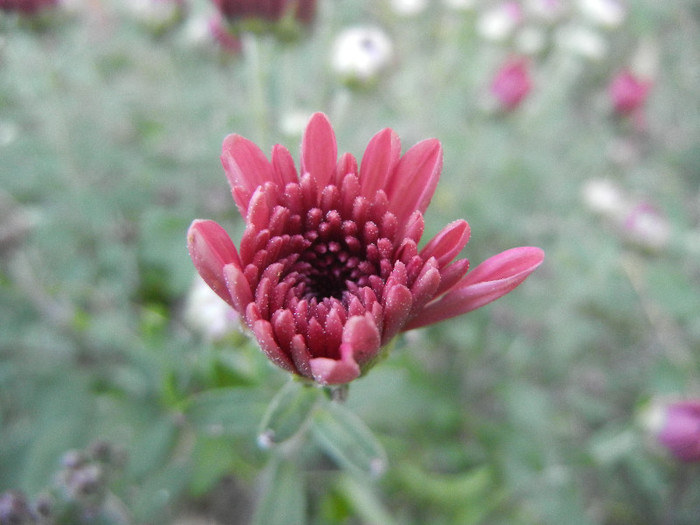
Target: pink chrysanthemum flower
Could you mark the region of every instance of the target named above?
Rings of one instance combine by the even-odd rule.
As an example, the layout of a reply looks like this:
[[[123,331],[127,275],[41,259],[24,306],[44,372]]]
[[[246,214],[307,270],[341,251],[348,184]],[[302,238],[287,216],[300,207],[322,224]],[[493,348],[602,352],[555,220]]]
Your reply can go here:
[[[402,155],[399,138],[391,128],[380,131],[370,141],[359,166],[351,153],[338,158],[335,134],[326,116],[318,112],[310,119],[302,139],[300,176],[288,150],[280,145],[273,146],[271,162],[254,143],[238,135],[229,135],[223,142],[222,162],[236,203],[247,224],[238,251],[224,229],[213,221],[195,220],[187,233],[190,255],[201,276],[217,294],[230,304],[253,332],[266,356],[280,367],[321,384],[345,384],[357,378],[375,362],[382,347],[401,331],[424,326],[474,310],[513,290],[543,261],[543,251],[533,247],[513,248],[491,258],[468,274],[468,259],[454,260],[468,241],[470,230],[466,220],[450,223],[421,249],[417,248],[424,229],[423,215],[435,191],[442,165],[442,147],[436,139],[423,140]]]
[[[59,4],[59,0],[0,0],[0,10],[9,11],[15,11],[23,15],[31,16],[37,14],[42,10],[54,7]]]
[[[251,19],[258,19],[276,23],[286,16],[291,16],[298,21],[304,24],[309,24],[314,20],[316,9],[316,0],[213,0],[224,17],[231,21]]]

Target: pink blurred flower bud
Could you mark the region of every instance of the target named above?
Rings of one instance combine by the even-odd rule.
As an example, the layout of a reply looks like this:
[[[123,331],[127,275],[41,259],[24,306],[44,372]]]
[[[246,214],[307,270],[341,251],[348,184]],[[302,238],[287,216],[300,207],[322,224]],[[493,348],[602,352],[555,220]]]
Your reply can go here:
[[[648,97],[652,85],[651,81],[640,78],[627,69],[619,72],[612,80],[609,86],[609,95],[614,111],[621,115],[630,115],[643,107]]]
[[[10,12],[14,11],[22,15],[31,16],[39,14],[43,10],[57,6],[60,0],[0,0],[0,10]]]
[[[515,110],[523,101],[531,90],[532,86],[527,59],[522,57],[515,57],[507,60],[496,73],[490,85],[490,92],[504,110],[509,111]]]
[[[664,403],[659,402],[655,403],[646,415],[646,422],[659,444],[669,451],[674,457],[683,462],[700,462],[700,400],[689,400]]]
[[[289,15],[302,24],[309,24],[314,20],[316,9],[316,0],[213,0],[223,16],[230,21],[250,19],[258,19],[270,22],[278,22]]]
[[[221,16],[217,14],[209,19],[208,24],[209,34],[214,42],[219,46],[221,50],[228,54],[235,55],[240,54],[242,50],[242,42],[239,36],[233,33]]]

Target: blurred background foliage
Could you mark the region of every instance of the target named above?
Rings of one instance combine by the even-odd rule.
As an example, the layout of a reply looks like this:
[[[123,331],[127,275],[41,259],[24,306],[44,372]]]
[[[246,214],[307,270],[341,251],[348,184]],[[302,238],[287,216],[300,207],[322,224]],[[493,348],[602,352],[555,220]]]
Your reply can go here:
[[[512,35],[494,37],[479,31],[481,17],[498,3],[466,2],[462,10],[434,0],[413,16],[387,1],[320,0],[315,26],[297,43],[245,35],[241,54],[235,56],[196,36],[194,25],[214,11],[208,1],[190,1],[184,21],[170,28],[129,10],[129,2],[88,1],[34,23],[3,12],[0,19],[0,491],[18,488],[33,498],[50,484],[64,454],[104,439],[125,452],[126,460],[111,488],[135,523],[173,523],[190,515],[224,524],[249,523],[257,501],[273,498],[317,524],[578,524],[697,523],[700,501],[697,466],[674,463],[657,449],[639,419],[651,399],[697,395],[700,342],[700,46],[700,6],[692,0],[628,2],[622,22],[605,25],[583,15],[571,1],[563,18],[533,22],[545,43],[528,58],[533,89],[515,111],[494,111],[488,85],[500,64],[521,51]],[[369,138],[382,127],[394,127],[407,147],[426,137],[438,137],[446,152],[442,178],[426,218],[426,239],[452,219],[467,218],[473,233],[465,252],[474,264],[506,248],[529,244],[545,248],[546,262],[514,293],[480,311],[400,337],[389,359],[352,385],[346,406],[370,427],[387,453],[388,471],[371,482],[317,450],[307,452],[305,474],[274,460],[255,441],[267,405],[286,380],[240,332],[213,338],[186,314],[195,274],[185,246],[185,230],[195,217],[216,219],[238,240],[242,227],[219,162],[221,140],[233,131],[256,141],[266,151],[281,142],[297,155],[303,122],[314,111],[326,111],[334,125],[340,149],[360,156]],[[354,24],[381,27],[393,43],[392,63],[366,86],[350,86],[332,70],[331,50],[338,32]],[[654,84],[639,119],[615,115],[606,89],[614,74],[641,61]],[[653,208],[651,239],[602,210],[586,190],[603,180],[631,200]],[[567,41],[562,27],[586,27],[604,44],[593,56]]]

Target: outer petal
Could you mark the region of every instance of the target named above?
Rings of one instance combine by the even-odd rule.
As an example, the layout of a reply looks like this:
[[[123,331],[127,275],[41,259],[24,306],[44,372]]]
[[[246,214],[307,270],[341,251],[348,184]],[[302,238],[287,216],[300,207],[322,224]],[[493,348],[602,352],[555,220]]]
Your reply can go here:
[[[197,270],[206,283],[223,299],[233,306],[232,298],[227,288],[224,272],[224,267],[230,263],[240,269],[241,263],[239,256],[233,243],[224,229],[214,221],[204,220],[195,220],[189,228],[187,237],[190,256]]]
[[[362,159],[360,169],[361,194],[372,200],[377,191],[384,188],[387,180],[399,161],[401,150],[401,144],[398,136],[391,128],[387,128],[375,134],[368,144]]]
[[[352,356],[355,361],[361,365],[375,357],[379,350],[381,342],[379,332],[373,316],[369,312],[362,316],[354,316],[349,318],[344,326],[342,338],[342,344],[349,345],[352,349]]]
[[[397,217],[401,224],[417,209],[423,214],[427,208],[434,193],[440,174],[442,166],[442,147],[437,139],[427,139],[417,144],[407,151],[398,163],[386,185],[385,190],[389,200],[390,209]]]
[[[223,269],[223,275],[230,297],[230,303],[241,315],[245,314],[247,305],[253,301],[253,296],[250,285],[242,271],[236,264],[228,264]]]
[[[231,134],[226,137],[223,142],[221,159],[224,170],[240,213],[245,218],[249,200],[256,188],[267,182],[275,182],[275,176],[272,166],[260,148],[251,141],[237,134]]]
[[[449,224],[444,228],[432,239],[427,244],[420,252],[420,255],[425,261],[431,257],[435,257],[440,268],[442,268],[456,257],[468,242],[470,235],[470,229],[468,223],[463,220],[458,220]]]
[[[261,348],[267,357],[275,364],[281,368],[291,372],[296,373],[297,371],[291,360],[281,349],[275,339],[272,326],[270,322],[265,320],[258,320],[253,323],[252,329]]]
[[[326,358],[315,358],[310,360],[311,371],[314,379],[317,383],[324,385],[339,384],[343,384],[348,383],[359,377],[361,371],[359,366],[352,358],[352,348],[348,345],[341,345],[340,349],[343,359],[337,360]]]
[[[275,177],[281,189],[284,189],[288,183],[298,183],[298,177],[294,161],[289,151],[283,146],[277,143],[272,150],[272,163],[274,170]]]
[[[543,261],[544,253],[541,249],[534,247],[512,248],[486,260],[473,271],[469,273],[450,291],[440,299],[426,306],[423,311],[407,324],[406,329],[412,329],[434,323],[472,311],[493,301],[510,292],[526,279]]]
[[[335,135],[332,127],[327,117],[322,113],[315,113],[311,118],[307,126],[302,140],[301,161],[301,174],[309,173],[315,181],[318,188],[322,189],[327,185],[335,173],[338,154]]]
[[[349,382],[359,377],[361,370],[360,366],[375,357],[380,347],[380,335],[373,317],[369,312],[364,315],[351,316],[347,321],[343,331],[342,342],[340,346],[340,359],[316,358],[310,360],[311,369],[314,379],[320,384],[340,384]]]

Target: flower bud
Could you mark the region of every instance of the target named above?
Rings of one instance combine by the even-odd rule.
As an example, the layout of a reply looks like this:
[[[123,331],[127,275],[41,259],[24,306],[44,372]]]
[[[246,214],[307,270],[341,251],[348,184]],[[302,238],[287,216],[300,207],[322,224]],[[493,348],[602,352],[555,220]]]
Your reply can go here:
[[[654,403],[644,416],[644,422],[661,446],[670,452],[677,459],[684,462],[700,462],[700,400],[693,400],[679,401],[663,403],[659,402]]]
[[[490,85],[490,92],[503,110],[510,111],[515,110],[523,101],[531,90],[531,82],[527,59],[518,57],[510,59],[503,64],[496,73]]]
[[[640,78],[627,69],[621,71],[614,77],[609,86],[609,95],[614,111],[620,115],[629,115],[641,109],[644,105],[649,94],[652,85],[651,81]]]

